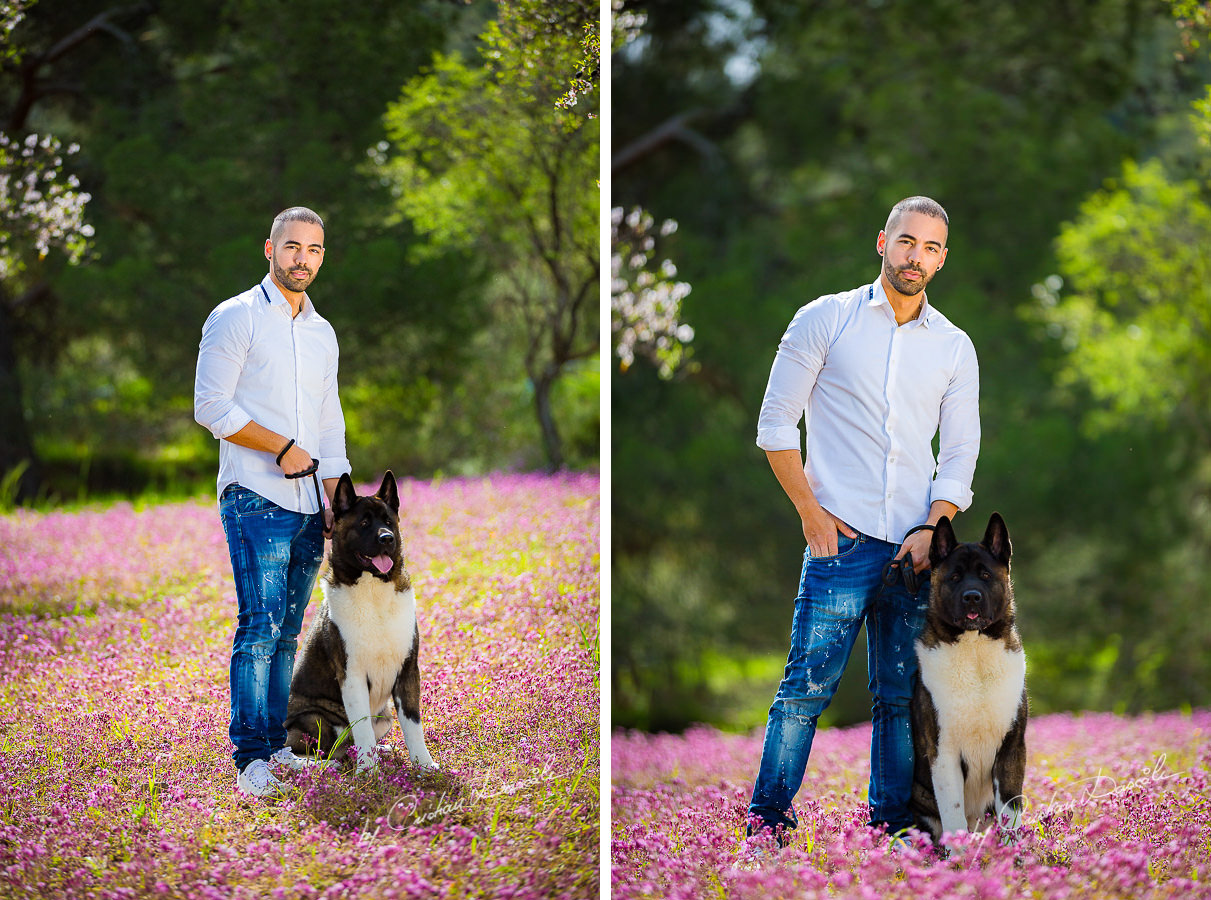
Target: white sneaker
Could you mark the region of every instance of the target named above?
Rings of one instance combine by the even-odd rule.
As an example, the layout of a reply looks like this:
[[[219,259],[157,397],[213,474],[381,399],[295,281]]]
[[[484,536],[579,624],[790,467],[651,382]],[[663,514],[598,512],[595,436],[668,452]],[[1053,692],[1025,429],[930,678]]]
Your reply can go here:
[[[237,778],[237,791],[246,797],[268,798],[281,796],[285,791],[285,786],[270,772],[268,764],[265,760],[254,760],[245,767],[239,774]]]
[[[331,761],[308,757],[296,756],[290,747],[283,747],[274,753],[270,758],[270,763],[294,771],[299,771],[318,766],[328,766]]]

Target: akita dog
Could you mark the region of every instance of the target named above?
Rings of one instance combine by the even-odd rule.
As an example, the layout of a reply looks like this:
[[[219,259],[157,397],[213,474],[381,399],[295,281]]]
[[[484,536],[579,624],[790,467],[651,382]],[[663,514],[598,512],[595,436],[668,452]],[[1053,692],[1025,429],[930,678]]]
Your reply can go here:
[[[346,746],[351,733],[359,771],[377,766],[376,745],[390,729],[392,705],[413,764],[436,769],[425,743],[420,714],[419,638],[413,589],[402,556],[397,485],[389,470],[375,496],[357,496],[349,474],[341,477],[333,499],[334,525],[328,571],[322,582],[324,599],[295,658],[286,722],[288,746],[297,754],[316,752],[331,759],[334,747]]]
[[[925,628],[915,646],[920,668],[912,706],[915,771],[910,805],[921,827],[937,841],[943,833],[983,830],[991,813],[1006,830],[1015,830],[1020,822],[1026,755],[1025,740],[1028,706],[1025,684],[1025,657],[1016,625],[1016,612],[1010,575],[1011,542],[1001,515],[993,512],[981,543],[958,543],[949,518],[938,521],[930,548],[931,592]]]

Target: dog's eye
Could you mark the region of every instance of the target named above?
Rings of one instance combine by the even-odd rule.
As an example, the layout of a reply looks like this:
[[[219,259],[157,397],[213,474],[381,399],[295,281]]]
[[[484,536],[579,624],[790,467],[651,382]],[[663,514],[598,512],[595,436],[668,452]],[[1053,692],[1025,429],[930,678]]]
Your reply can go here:
[[[369,524],[368,519],[363,519],[360,524],[361,529],[362,528],[367,528]]]
[[[980,572],[980,578],[985,581],[989,581],[991,577],[991,574],[985,570]]]
[[[962,574],[957,570],[952,573],[950,577],[950,581],[957,582],[961,580]]]

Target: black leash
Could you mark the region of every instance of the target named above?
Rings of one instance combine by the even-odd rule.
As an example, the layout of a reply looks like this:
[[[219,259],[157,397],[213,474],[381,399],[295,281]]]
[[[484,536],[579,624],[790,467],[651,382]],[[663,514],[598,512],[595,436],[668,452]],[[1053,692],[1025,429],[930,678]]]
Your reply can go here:
[[[317,501],[317,509],[322,513],[324,506],[322,495],[317,474],[319,465],[319,460],[312,458],[312,465],[306,469],[296,473],[284,475],[288,479],[296,479],[303,478],[309,475],[312,477]]]
[[[920,587],[911,552],[906,552],[902,558],[889,560],[883,571],[882,579],[884,586],[892,587],[898,579],[902,580],[910,595],[915,595]],[[924,530],[935,531],[935,526],[926,524],[922,524],[912,527],[905,535],[900,544],[913,534]]]

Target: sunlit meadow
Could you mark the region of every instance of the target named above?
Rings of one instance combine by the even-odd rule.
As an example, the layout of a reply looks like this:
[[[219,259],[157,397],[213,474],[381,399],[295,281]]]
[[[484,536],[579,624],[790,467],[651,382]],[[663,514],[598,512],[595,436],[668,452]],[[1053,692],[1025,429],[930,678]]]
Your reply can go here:
[[[884,836],[866,826],[865,792],[869,774],[870,725],[819,731],[796,807],[800,824],[786,849],[775,853],[767,840],[760,860],[742,852],[745,813],[761,751],[761,735],[737,736],[699,727],[682,736],[617,733],[612,738],[613,900],[728,897],[863,898],[1123,898],[1211,898],[1211,711],[1128,717],[1107,714],[1051,715],[1031,720],[1028,729],[1027,810],[1016,842],[1003,843],[995,832],[955,839],[943,859],[922,835],[904,848],[892,849]]]
[[[599,612],[598,479],[590,475],[400,481],[405,554],[416,590],[421,638],[422,714],[438,774],[411,769],[397,725],[377,773],[357,775],[331,771],[290,775],[291,794],[276,804],[237,799],[227,734],[229,657],[236,607],[226,547],[214,500],[0,516],[0,896],[142,898],[449,897],[596,898],[599,862]],[[318,587],[307,619],[320,603]]]

